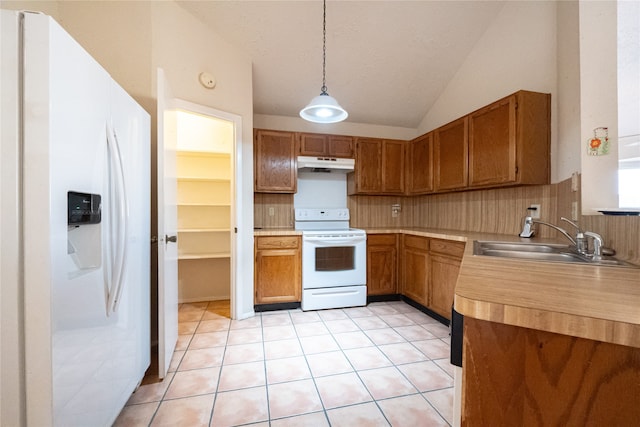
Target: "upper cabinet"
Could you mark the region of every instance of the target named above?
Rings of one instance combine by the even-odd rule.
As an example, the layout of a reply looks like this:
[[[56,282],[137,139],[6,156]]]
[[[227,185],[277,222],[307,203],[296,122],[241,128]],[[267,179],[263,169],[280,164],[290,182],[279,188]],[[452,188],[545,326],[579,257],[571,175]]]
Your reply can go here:
[[[382,176],[381,172],[382,164],[382,147],[381,140],[373,138],[357,138],[356,141],[355,171],[347,176],[348,194],[367,193],[373,193],[380,192],[382,185]]]
[[[349,194],[376,194],[399,195],[404,194],[405,183],[404,174],[405,152],[405,141],[370,138],[356,138],[355,163],[355,171],[347,176],[347,189]]]
[[[299,154],[303,156],[333,157],[340,158],[354,158],[353,145],[353,138],[349,136],[333,135],[306,133],[298,133],[299,143]]]
[[[347,175],[347,191],[349,195],[414,195],[518,185],[541,185],[550,183],[550,94],[519,91],[410,141],[264,130],[255,130],[255,192],[280,193],[296,193],[297,155],[325,157],[355,158],[355,170]]]
[[[255,192],[278,193],[295,193],[297,189],[297,154],[295,133],[289,132],[255,129],[254,134],[254,166]]]
[[[439,128],[434,131],[434,143],[435,147],[434,152],[435,163],[434,174],[434,187],[436,191],[464,189],[467,185],[468,181],[468,117],[463,117]]]
[[[427,194],[433,192],[434,187],[433,182],[433,133],[428,133],[409,142],[406,147],[406,164],[407,168],[406,177],[406,193],[410,195]]]
[[[520,91],[474,112],[468,116],[469,124],[469,187],[483,187],[518,184],[548,184],[550,179],[550,94]]]

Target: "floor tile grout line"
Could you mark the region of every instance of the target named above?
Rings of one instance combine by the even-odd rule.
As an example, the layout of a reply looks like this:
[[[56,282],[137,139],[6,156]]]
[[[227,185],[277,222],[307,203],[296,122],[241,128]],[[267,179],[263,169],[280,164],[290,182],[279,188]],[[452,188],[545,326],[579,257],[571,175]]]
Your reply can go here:
[[[222,352],[218,374],[218,378],[215,389],[214,394],[212,405],[209,418],[209,426],[213,425],[214,413],[215,409],[215,405],[218,398],[220,384],[222,377],[222,368],[224,364],[224,359],[227,352],[228,342],[230,334],[231,326],[231,318],[227,328],[224,349]]]
[[[322,407],[322,411],[327,422],[329,426],[331,426],[331,422],[328,415],[326,407],[321,395],[314,375],[310,365],[307,357],[307,353],[305,352],[300,339],[298,332],[294,326],[294,332],[298,341],[300,347],[306,364],[308,369],[317,394],[319,400]],[[318,314],[321,322],[323,321],[321,316]]]
[[[269,391],[268,376],[266,360],[266,350],[264,336],[264,323],[262,313],[260,313],[260,328],[261,330],[263,358],[264,367],[265,387],[266,400],[267,418],[266,422],[271,426],[271,407],[269,397]]]
[[[413,386],[413,384],[398,367],[416,362],[410,362],[397,364],[391,360],[382,350],[380,346],[385,344],[375,344],[366,333],[366,331],[371,329],[364,329],[353,320],[358,317],[353,317],[345,310],[341,309],[342,313],[346,315],[346,318],[340,319],[326,319],[321,316],[318,316],[319,320],[327,330],[328,334],[337,345],[338,349],[337,350],[344,356],[358,378],[365,387],[370,396],[375,403],[386,420],[388,421],[386,415],[378,404],[377,402],[394,398],[420,394],[444,421],[449,425],[448,421],[444,417],[425,395],[427,393],[439,390],[441,389],[435,389],[424,392],[419,391],[416,387],[416,393],[412,393],[400,396],[395,396],[383,399],[375,399],[364,382],[359,374],[360,371],[366,371],[371,369],[357,370],[351,361],[347,356],[343,347],[338,344],[335,336],[341,333],[356,332],[358,331],[364,333],[367,338],[372,341],[373,346],[382,353],[382,354],[395,369],[399,371],[406,380]],[[323,412],[328,423],[331,425],[330,421],[328,417],[327,409],[324,405],[316,382],[316,378],[320,378],[325,376],[317,377],[315,376],[312,371],[309,363],[308,356],[314,354],[321,354],[326,352],[308,354],[304,351],[300,339],[305,337],[299,336],[296,324],[293,320],[292,311],[286,311],[293,330],[295,334],[298,345],[300,345],[305,362],[310,374],[322,406],[322,411],[313,411],[309,413],[295,415],[288,417],[283,417],[280,419],[284,419],[307,414]],[[267,410],[268,418],[267,422],[271,425],[271,416],[268,398],[269,394],[269,385],[267,373],[266,358],[266,353],[264,331],[265,325],[261,314],[260,316],[261,320],[260,325],[262,338],[261,342],[262,346],[263,354],[262,360],[264,368],[265,380],[265,387],[267,394]],[[434,362],[445,358],[432,358],[425,354],[413,344],[415,340],[408,339],[401,335],[397,330],[382,319],[380,314],[374,312],[372,316],[365,316],[367,317],[376,317],[404,339],[404,341],[412,345],[417,351],[425,356],[427,360],[435,364],[438,368],[449,376],[449,373],[441,366]],[[334,320],[347,320],[347,319],[354,323],[357,327],[357,331],[333,331],[328,327],[326,322]],[[210,423],[213,421],[213,411],[215,407],[215,402],[218,393],[218,389],[222,375],[222,368],[224,365],[224,360],[229,345],[229,340],[231,329],[231,323],[230,321],[226,331],[226,338],[221,362],[219,368],[220,368],[218,382],[215,393],[214,402],[211,410]],[[176,365],[176,370],[174,373],[174,378],[188,350],[192,340],[198,328],[196,328],[189,339],[189,343],[181,356],[182,360]],[[168,385],[151,419],[150,423],[153,421],[162,402],[166,400],[174,400],[172,399],[165,399],[167,393],[170,385]],[[438,337],[434,335],[434,340],[437,339],[450,346],[442,337]],[[359,403],[355,404],[331,408],[335,409],[358,405],[363,403]],[[406,314],[407,312],[400,311],[395,314]],[[442,391],[451,387],[448,387],[442,388]],[[204,312],[199,323],[203,320]],[[332,374],[326,376],[337,375],[339,374]],[[288,356],[283,358],[294,357],[292,356]],[[276,358],[275,360],[280,359],[284,359],[282,358]],[[420,324],[416,324],[418,326],[423,326]],[[301,322],[305,324],[309,322]]]
[[[419,394],[435,411],[442,419],[445,423],[449,424],[445,417],[444,417],[424,395],[425,392],[420,391],[418,387],[407,377],[403,371],[398,368],[397,364],[390,359],[380,348],[380,345],[372,341],[375,346],[387,359],[392,365],[408,382],[417,392],[406,395],[390,397],[389,399],[403,397],[411,395]],[[351,365],[360,380],[369,393],[381,413],[390,425],[392,424],[378,402],[380,400],[388,400],[386,399],[376,399],[371,392],[362,378],[360,374],[361,371],[366,371],[381,368],[374,368],[362,370],[357,370],[345,353],[345,356]],[[431,362],[439,368],[443,369],[434,362],[432,358],[425,354],[419,349],[413,345],[413,341],[403,336],[392,326],[379,317],[381,315],[374,312],[374,316],[386,324],[403,338],[407,342],[411,344],[415,348]],[[354,322],[360,329],[366,336],[366,331],[361,328],[360,325]],[[416,326],[421,326],[416,323],[413,324]],[[335,333],[329,331],[332,335]],[[353,317],[349,319],[353,321]]]
[[[172,376],[164,391],[152,416],[149,421],[149,426],[151,426],[159,411],[161,406],[164,401],[170,399],[165,399],[167,393],[172,383],[175,378],[175,374],[178,372],[179,366],[182,362],[183,357],[186,353],[186,349],[185,352],[181,357],[180,363],[178,363],[174,372],[171,372]],[[168,371],[163,380],[164,381],[169,373]],[[204,316],[204,309],[203,311],[200,317]],[[178,310],[180,310],[180,306],[183,304],[179,304]],[[195,331],[190,335],[193,337]],[[175,349],[172,355],[172,358],[175,353]],[[169,368],[171,364],[170,361]],[[191,342],[191,339],[188,341]]]

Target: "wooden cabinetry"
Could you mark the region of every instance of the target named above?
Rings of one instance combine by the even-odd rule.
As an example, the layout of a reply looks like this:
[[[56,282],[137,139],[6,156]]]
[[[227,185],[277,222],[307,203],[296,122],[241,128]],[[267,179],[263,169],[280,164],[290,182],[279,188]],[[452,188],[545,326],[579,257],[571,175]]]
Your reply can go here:
[[[484,187],[517,184],[548,184],[550,177],[550,94],[520,91],[472,113],[469,117],[469,187]]]
[[[178,251],[179,301],[189,301],[228,298],[230,286],[231,190],[231,158],[229,153],[180,150],[176,156],[177,191]]]
[[[400,194],[404,193],[405,183],[404,177],[405,161],[405,141],[393,140],[382,140],[382,184],[381,193],[388,194]]]
[[[255,304],[266,304],[301,301],[301,238],[297,236],[257,236],[255,240]]]
[[[367,295],[388,295],[397,293],[397,284],[398,234],[367,234]]]
[[[434,160],[435,164],[434,175],[435,180],[433,188],[437,191],[463,189],[467,187],[468,177],[468,117],[463,117],[439,128],[434,131]]]
[[[353,145],[353,138],[349,136],[333,135],[306,133],[298,133],[299,145],[299,154],[303,156],[333,157],[342,158],[354,158]]]
[[[428,307],[435,312],[448,319],[450,319],[453,302],[454,298],[455,288],[465,244],[461,242],[456,242],[437,239],[431,239],[429,243],[430,249],[430,264],[429,271],[430,275],[429,286],[429,300]]]
[[[627,426],[638,425],[640,410],[637,399],[640,394],[640,349],[581,338],[475,319],[467,316],[464,320],[463,349],[464,353],[462,403],[462,426],[553,426]]]
[[[409,235],[404,235],[401,253],[401,293],[447,319],[450,319],[456,282],[458,277],[459,269],[464,249],[464,243]]]
[[[355,171],[347,176],[347,189],[349,194],[376,194],[399,195],[404,194],[404,186],[405,141],[370,138],[356,138],[355,161]]]
[[[406,147],[406,170],[407,194],[412,195],[425,194],[433,192],[433,133],[428,133],[409,142]]]
[[[297,154],[295,133],[289,132],[255,129],[254,134],[254,175],[255,183],[254,192],[279,193],[295,193],[297,188]]]
[[[409,235],[404,235],[402,240],[401,261],[402,268],[401,275],[401,293],[426,307],[428,303],[429,265],[429,238]]]

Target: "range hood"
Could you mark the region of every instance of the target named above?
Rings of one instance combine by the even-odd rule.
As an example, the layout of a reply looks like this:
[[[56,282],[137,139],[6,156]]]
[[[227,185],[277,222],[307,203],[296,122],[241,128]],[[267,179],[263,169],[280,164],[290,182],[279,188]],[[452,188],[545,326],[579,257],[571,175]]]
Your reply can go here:
[[[354,159],[324,157],[298,156],[298,170],[304,172],[335,173],[346,173],[354,171],[354,167],[355,163]]]

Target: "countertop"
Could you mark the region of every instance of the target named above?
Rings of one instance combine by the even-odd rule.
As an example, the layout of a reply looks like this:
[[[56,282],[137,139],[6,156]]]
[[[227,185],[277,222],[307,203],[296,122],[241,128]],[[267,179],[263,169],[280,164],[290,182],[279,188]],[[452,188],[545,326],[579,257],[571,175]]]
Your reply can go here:
[[[632,268],[519,260],[473,255],[473,244],[466,244],[455,292],[455,309],[463,315],[484,320],[628,346],[640,348],[640,268]],[[477,240],[565,242],[557,239],[524,239],[514,235],[509,235],[420,228],[369,228],[366,233],[399,233],[466,242]],[[273,230],[256,230],[255,235],[271,235],[300,234],[294,230],[277,229]]]

